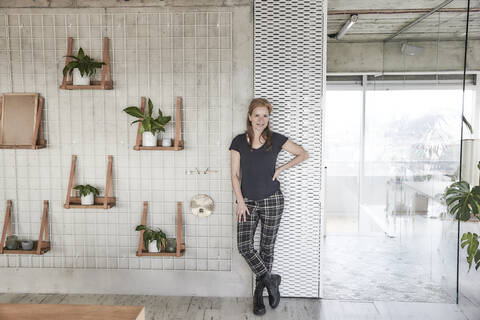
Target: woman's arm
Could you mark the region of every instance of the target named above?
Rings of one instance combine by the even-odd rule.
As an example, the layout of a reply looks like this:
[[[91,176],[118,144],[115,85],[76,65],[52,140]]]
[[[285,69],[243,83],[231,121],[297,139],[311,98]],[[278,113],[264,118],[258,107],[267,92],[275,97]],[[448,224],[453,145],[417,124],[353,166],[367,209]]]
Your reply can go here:
[[[290,168],[308,159],[308,155],[307,151],[300,146],[288,139],[281,148],[295,155],[295,157],[290,161],[276,169],[275,173],[272,179],[273,180],[275,180],[280,174],[283,170]]]
[[[231,156],[231,177],[232,185],[235,195],[237,201],[237,205],[236,212],[238,222],[241,222],[242,218],[246,222],[246,213],[250,215],[248,208],[247,208],[241,191],[240,180],[240,153],[235,150],[230,150]]]

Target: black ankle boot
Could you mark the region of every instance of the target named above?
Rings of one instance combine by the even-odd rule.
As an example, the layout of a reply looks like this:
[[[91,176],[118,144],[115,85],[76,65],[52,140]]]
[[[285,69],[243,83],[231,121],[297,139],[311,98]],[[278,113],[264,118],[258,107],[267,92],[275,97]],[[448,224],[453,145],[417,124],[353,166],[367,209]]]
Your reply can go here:
[[[261,280],[264,284],[267,289],[269,297],[269,303],[272,308],[276,308],[279,304],[280,300],[279,286],[281,279],[279,275],[272,275],[269,273],[265,273],[261,278]]]
[[[257,279],[253,299],[253,313],[256,315],[264,315],[266,311],[263,299],[263,291],[265,287],[265,284]]]
[[[280,293],[279,296],[278,302],[276,302],[273,296],[269,294],[269,304],[272,308],[276,308],[277,307],[280,300]],[[277,274],[271,274],[271,278],[276,284],[278,289],[281,282],[281,276]]]

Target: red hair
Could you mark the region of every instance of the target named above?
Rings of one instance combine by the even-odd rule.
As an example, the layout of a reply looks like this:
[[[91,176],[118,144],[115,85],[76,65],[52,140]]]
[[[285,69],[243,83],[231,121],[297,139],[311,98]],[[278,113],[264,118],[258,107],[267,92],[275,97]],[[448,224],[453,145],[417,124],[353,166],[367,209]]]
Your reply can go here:
[[[252,115],[253,111],[258,107],[266,107],[270,115],[272,111],[272,106],[268,100],[264,98],[255,98],[251,100],[248,111],[248,115]],[[261,134],[261,136],[265,142],[266,150],[270,151],[272,147],[272,132],[270,128],[270,123],[269,121],[266,127]],[[246,128],[247,126],[246,133],[248,138],[248,142],[252,151],[253,149],[252,144],[253,146],[254,134],[252,124],[248,116],[247,115]]]

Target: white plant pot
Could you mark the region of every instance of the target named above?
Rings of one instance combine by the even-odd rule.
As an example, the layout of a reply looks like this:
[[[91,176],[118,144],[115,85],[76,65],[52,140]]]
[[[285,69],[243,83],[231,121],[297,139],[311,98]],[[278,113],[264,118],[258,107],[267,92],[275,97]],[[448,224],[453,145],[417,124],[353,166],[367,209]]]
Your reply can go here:
[[[76,67],[73,71],[73,85],[90,85],[90,77],[87,75],[86,75],[82,77],[80,72]]]
[[[152,240],[154,241],[149,242],[148,247],[148,252],[157,253],[159,252],[157,246],[157,240]]]
[[[168,147],[172,146],[172,142],[171,139],[167,138],[163,138],[162,141],[162,146],[164,147]]]
[[[94,203],[94,194],[92,193],[90,193],[85,196],[82,195],[81,198],[81,205],[93,205]]]
[[[149,131],[145,131],[142,135],[142,146],[148,146],[153,147],[157,146],[157,134],[153,134],[153,133]]]

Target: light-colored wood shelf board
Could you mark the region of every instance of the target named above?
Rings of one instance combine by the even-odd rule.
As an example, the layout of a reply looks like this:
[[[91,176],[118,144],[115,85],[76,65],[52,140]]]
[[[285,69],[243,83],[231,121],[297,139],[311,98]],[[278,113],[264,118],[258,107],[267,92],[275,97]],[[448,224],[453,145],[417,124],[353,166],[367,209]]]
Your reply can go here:
[[[4,145],[0,144],[0,149],[36,149],[41,149],[46,148],[46,144],[42,145],[37,145],[33,147],[30,145]]]
[[[175,252],[171,253],[164,252],[154,253],[153,252],[151,253],[143,249],[141,253],[140,253],[137,251],[136,255],[138,256],[183,256],[185,252],[185,243],[181,243],[181,249],[179,255]]]
[[[167,252],[155,253],[143,252],[140,254],[137,253],[137,256],[168,256],[177,257],[182,256],[184,255],[184,251],[181,251],[179,255],[178,255],[175,253],[165,253]]]
[[[81,198],[79,197],[70,197],[70,203],[69,207],[72,208],[89,208],[94,209],[98,208],[103,209],[104,203],[104,197],[95,197],[94,204],[92,205],[81,205]],[[107,208],[112,208],[116,203],[116,198],[114,197],[108,197],[107,202]]]
[[[26,250],[20,249],[12,250],[5,248],[4,249],[3,254],[37,254],[37,249],[38,241],[34,241],[34,245],[32,249],[33,250]],[[42,247],[40,251],[40,254],[43,254],[49,251],[50,251],[50,242],[46,242],[44,241],[42,245]]]
[[[159,150],[176,151],[182,150],[185,148],[182,146],[177,147],[171,146],[173,147],[165,147],[159,146],[155,147],[143,146],[136,147],[138,146],[134,146],[133,149],[138,151],[139,150]]]
[[[91,80],[91,84],[89,85],[73,85],[73,83],[69,81],[67,82],[65,86],[62,87],[62,89],[73,90],[91,89],[106,90],[112,90],[113,88],[113,81],[105,81],[104,85],[102,85],[101,81],[95,80]]]
[[[99,319],[106,320],[145,320],[145,306],[128,306],[106,305],[91,305],[69,304],[1,304],[0,306],[0,316],[2,320],[40,320],[51,319],[74,320],[95,320]]]

